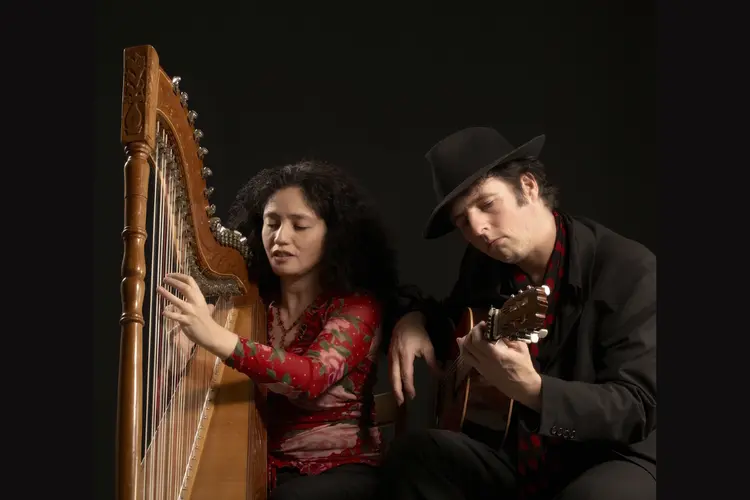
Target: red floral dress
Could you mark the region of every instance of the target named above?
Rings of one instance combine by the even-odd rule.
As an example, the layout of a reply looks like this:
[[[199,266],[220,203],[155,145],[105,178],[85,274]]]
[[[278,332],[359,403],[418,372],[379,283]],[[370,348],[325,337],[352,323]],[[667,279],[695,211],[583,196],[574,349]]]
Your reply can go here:
[[[268,309],[268,345],[240,338],[233,354],[224,361],[227,365],[247,375],[268,389],[268,407],[270,416],[268,425],[269,487],[274,488],[277,468],[291,467],[303,474],[314,475],[339,465],[352,463],[377,464],[380,456],[381,435],[374,423],[374,398],[372,390],[375,380],[377,352],[380,340],[381,308],[371,296],[356,294],[344,297],[322,294],[303,313],[296,327],[285,333],[278,319],[278,310],[272,302]]]

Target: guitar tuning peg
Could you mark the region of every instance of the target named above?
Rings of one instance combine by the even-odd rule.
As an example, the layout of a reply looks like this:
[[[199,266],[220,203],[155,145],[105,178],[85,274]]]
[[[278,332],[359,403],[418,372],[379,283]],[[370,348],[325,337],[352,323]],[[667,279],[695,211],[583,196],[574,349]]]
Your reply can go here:
[[[547,285],[543,285],[542,288],[547,296],[551,295],[550,294],[550,289]]]
[[[540,337],[539,336],[537,333],[531,333],[529,336],[529,341],[532,343],[538,343]]]
[[[542,339],[544,339],[547,335],[548,334],[548,330],[546,329],[539,329],[537,333],[539,338]]]

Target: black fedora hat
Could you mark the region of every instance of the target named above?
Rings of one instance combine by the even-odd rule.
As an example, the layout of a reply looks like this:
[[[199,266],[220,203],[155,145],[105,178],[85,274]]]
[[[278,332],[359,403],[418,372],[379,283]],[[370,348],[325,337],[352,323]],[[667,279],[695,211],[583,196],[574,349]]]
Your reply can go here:
[[[433,186],[437,197],[438,203],[430,215],[423,234],[426,239],[434,239],[451,232],[454,227],[448,216],[448,210],[452,201],[493,168],[503,163],[526,157],[538,157],[545,142],[545,135],[540,135],[516,148],[494,129],[487,127],[471,127],[456,132],[437,143],[424,156],[430,164],[433,178]]]

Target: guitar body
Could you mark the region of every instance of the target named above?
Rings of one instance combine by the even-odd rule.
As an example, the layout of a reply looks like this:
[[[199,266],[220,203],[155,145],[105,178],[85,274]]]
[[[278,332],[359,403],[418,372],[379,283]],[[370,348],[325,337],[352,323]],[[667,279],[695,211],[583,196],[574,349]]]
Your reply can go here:
[[[462,359],[459,347],[455,339],[466,336],[480,321],[486,321],[487,327],[483,333],[483,340],[493,343],[506,339],[535,343],[546,336],[547,331],[543,328],[547,310],[549,289],[545,286],[537,287],[529,287],[510,297],[500,309],[466,308],[454,331],[445,365],[445,373],[439,385],[436,404],[436,424],[438,428],[460,432],[466,419],[471,394],[481,392],[480,400],[484,408],[505,416],[505,436],[507,436],[512,416],[514,401],[499,390],[483,382],[479,374]]]
[[[460,432],[463,426],[467,413],[469,398],[472,388],[472,382],[478,382],[479,374],[472,368],[467,368],[449,371],[439,385],[437,396],[436,413],[436,424],[438,428]],[[487,319],[490,309],[466,308],[454,332],[445,366],[452,366],[457,360],[460,353],[458,345],[454,340],[468,334],[476,324]],[[493,399],[493,409],[506,416],[506,433],[512,415],[513,401],[497,389],[494,389]]]

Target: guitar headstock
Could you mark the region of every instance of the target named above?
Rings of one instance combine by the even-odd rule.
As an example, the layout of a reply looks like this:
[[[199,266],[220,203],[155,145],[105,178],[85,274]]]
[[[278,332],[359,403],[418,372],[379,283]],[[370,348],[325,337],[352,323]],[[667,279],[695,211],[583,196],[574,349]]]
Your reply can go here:
[[[526,289],[508,299],[500,309],[490,308],[485,335],[485,339],[490,342],[495,342],[503,337],[533,343],[546,336],[547,331],[543,329],[547,311],[549,290],[548,286],[535,287],[530,285]]]

